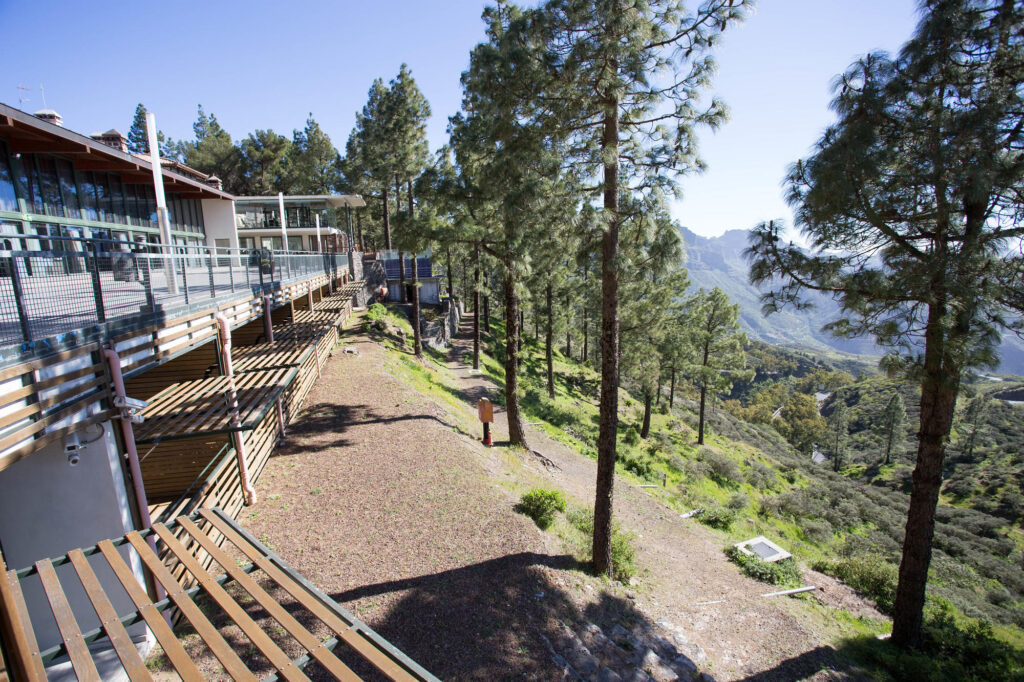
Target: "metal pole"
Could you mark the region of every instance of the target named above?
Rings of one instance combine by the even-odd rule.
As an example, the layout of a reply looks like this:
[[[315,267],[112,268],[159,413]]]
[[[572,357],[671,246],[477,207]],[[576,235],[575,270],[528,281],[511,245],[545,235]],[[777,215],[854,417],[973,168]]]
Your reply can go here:
[[[286,254],[288,251],[288,245],[286,229],[286,216],[283,196],[283,192],[279,192],[278,198],[281,226],[281,232],[283,244],[283,250]]]
[[[13,256],[10,258],[12,287],[20,325],[23,337],[25,342],[32,341],[31,336],[29,320],[25,307],[23,291],[21,286],[19,269],[19,258]]]
[[[316,245],[317,243],[316,251],[321,253],[322,249],[321,235],[320,228],[320,217],[319,213],[315,213],[316,239]]]
[[[177,294],[177,285],[173,250],[169,219],[166,204],[162,175],[162,167],[159,151],[157,131],[154,113],[147,112],[146,117],[148,141],[154,181],[154,191],[157,208],[157,215],[161,238],[165,245],[168,255],[168,268],[166,272],[169,292],[172,296]]]
[[[100,277],[100,246],[98,242],[93,242],[93,261],[91,271],[92,284],[97,320],[101,323],[105,321],[105,314]],[[83,254],[83,259],[87,258]]]

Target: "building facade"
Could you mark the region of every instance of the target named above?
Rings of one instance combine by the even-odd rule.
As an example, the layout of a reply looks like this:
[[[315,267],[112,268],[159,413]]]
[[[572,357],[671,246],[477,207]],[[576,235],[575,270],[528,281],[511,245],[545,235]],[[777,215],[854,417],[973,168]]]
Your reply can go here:
[[[285,196],[241,196],[235,198],[235,221],[239,248],[254,249],[288,250],[292,252],[311,251],[347,252],[354,243],[351,236],[351,210],[365,207],[365,201],[357,195],[289,195]],[[286,220],[284,232],[280,217],[282,204]]]

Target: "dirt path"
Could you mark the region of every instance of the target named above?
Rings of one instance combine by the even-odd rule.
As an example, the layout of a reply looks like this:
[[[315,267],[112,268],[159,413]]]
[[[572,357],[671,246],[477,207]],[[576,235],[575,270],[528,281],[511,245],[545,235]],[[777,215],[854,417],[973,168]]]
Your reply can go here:
[[[651,620],[666,620],[684,629],[708,653],[716,679],[772,679],[785,680],[809,677],[833,663],[834,655],[826,643],[833,637],[805,604],[786,603],[787,598],[761,598],[773,588],[743,576],[723,555],[724,540],[692,519],[683,519],[643,490],[616,476],[615,517],[625,527],[638,535],[639,561],[643,571],[637,603]],[[551,439],[544,432],[527,425],[529,446],[555,463],[555,467],[542,465],[539,459],[527,458],[533,470],[579,501],[593,504],[596,462]],[[498,390],[487,378],[471,374],[463,358],[472,351],[471,316],[467,316],[448,356],[448,366],[467,395],[494,397]],[[815,597],[827,606],[879,618],[883,617],[843,584],[816,572],[804,571],[808,582],[823,588]],[[495,441],[507,439],[507,414],[496,406]],[[817,679],[829,679],[831,673],[821,672]]]
[[[358,355],[335,352],[307,399],[305,407],[257,485],[260,504],[244,509],[239,520],[308,578],[433,673],[446,680],[555,679],[560,675],[540,635],[551,637],[559,621],[603,620],[632,612],[631,602],[620,594],[583,589],[576,559],[560,550],[558,542],[512,509],[515,499],[501,480],[508,468],[504,449],[488,449],[456,431],[446,410],[389,373],[395,361],[376,343],[360,333],[347,332],[341,342],[356,349]]]

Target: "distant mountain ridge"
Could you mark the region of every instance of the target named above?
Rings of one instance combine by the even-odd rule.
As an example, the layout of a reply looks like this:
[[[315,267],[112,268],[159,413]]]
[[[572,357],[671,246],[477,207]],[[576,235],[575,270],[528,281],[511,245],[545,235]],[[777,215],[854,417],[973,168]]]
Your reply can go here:
[[[741,325],[750,337],[772,344],[796,346],[812,350],[842,352],[878,356],[883,352],[870,338],[849,339],[837,338],[822,330],[823,326],[838,317],[839,304],[825,296],[817,296],[813,309],[802,311],[787,310],[768,316],[761,313],[760,291],[748,282],[748,266],[742,254],[748,245],[748,231],[736,229],[728,231],[717,237],[701,237],[683,226],[680,231],[686,247],[687,265],[692,289],[720,287],[733,302],[739,304]],[[1002,361],[1001,372],[1024,375],[1024,343],[1011,335],[1006,335],[1000,350]]]

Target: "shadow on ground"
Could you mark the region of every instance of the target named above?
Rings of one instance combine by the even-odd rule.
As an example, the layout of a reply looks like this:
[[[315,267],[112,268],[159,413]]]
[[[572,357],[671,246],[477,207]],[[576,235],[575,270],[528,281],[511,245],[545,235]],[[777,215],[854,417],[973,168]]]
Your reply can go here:
[[[629,600],[601,592],[596,601],[581,609],[562,585],[556,584],[552,570],[571,571],[583,568],[573,556],[521,552],[437,573],[371,585],[366,585],[330,595],[349,609],[357,600],[401,592],[401,597],[384,615],[371,619],[367,624],[429,671],[443,680],[560,679],[560,673],[542,636],[555,643],[559,620],[574,628],[584,619],[607,628],[617,622],[629,627],[642,619]],[[358,671],[373,680],[373,671]]]

